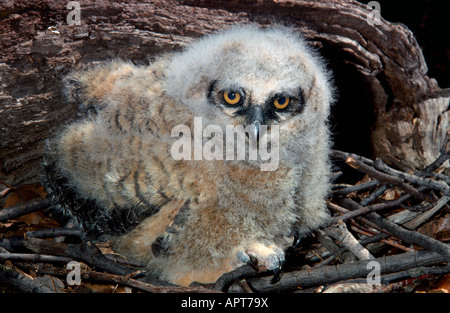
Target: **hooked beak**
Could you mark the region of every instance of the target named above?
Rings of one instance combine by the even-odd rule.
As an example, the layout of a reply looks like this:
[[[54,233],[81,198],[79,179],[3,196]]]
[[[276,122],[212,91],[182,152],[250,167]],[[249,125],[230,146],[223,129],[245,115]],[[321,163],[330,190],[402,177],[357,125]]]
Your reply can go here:
[[[251,126],[248,133],[251,138],[252,142],[257,143],[258,143],[259,139],[260,127],[264,122],[264,118],[263,109],[260,105],[256,105],[251,107],[247,113],[246,119],[247,123]]]
[[[252,124],[253,127],[251,128],[250,133],[252,137],[255,141],[253,142],[258,142],[259,140],[260,122],[258,121],[254,121]]]

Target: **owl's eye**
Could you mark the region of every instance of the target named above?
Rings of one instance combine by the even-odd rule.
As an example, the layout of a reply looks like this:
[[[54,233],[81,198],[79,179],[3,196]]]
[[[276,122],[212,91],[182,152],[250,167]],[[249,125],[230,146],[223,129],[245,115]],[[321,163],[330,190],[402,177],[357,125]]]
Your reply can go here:
[[[225,91],[223,94],[223,98],[228,105],[235,105],[239,103],[241,99],[241,95],[237,92],[231,91]]]
[[[289,97],[285,96],[281,96],[277,98],[273,101],[274,107],[280,110],[284,109],[289,105],[290,99]]]

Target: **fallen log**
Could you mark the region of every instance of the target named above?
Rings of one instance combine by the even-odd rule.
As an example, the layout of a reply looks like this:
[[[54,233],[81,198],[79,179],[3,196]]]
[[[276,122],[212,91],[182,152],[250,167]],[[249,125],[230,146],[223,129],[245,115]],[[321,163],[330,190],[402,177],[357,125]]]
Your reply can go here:
[[[80,2],[78,21],[70,21],[76,15],[66,2],[33,0],[29,1],[9,0],[2,3],[0,25],[0,73],[1,81],[0,106],[0,125],[3,131],[0,146],[0,180],[14,186],[38,180],[43,144],[58,128],[76,116],[76,104],[63,97],[63,77],[70,71],[115,58],[127,59],[140,64],[147,64],[158,54],[178,50],[202,35],[240,23],[257,23],[263,26],[269,26],[277,23],[288,24],[302,32],[327,60],[334,74],[339,96],[333,110],[333,125],[336,148],[380,158],[387,164],[401,169],[422,168],[436,159],[442,146],[446,144],[445,136],[448,130],[448,107],[450,92],[439,88],[438,83],[427,75],[427,66],[420,48],[411,31],[402,24],[392,23],[382,18],[374,22],[371,18],[375,12],[372,8],[360,3],[341,0],[301,1],[238,1],[160,0],[144,3],[132,0],[118,2],[89,0]]]

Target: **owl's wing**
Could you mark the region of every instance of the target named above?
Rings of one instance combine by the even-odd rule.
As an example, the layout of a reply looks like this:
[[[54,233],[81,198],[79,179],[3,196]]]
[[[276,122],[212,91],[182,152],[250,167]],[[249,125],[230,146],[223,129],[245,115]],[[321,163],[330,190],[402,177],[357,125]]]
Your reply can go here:
[[[148,66],[137,66],[130,62],[119,60],[115,60],[99,64],[85,70],[76,71],[72,72],[64,78],[63,85],[63,92],[68,103],[77,105],[78,111],[78,115],[82,118],[95,115],[101,110],[110,105],[110,102],[116,100],[120,101],[122,97],[127,96],[127,92],[132,92],[130,89],[139,81],[148,85],[153,85],[163,78],[165,65],[168,59],[161,57],[158,61]],[[135,76],[142,76],[138,78]]]
[[[159,114],[165,113],[161,103],[156,103],[152,94],[161,95],[158,85],[161,63],[147,67],[139,67],[123,62],[110,62],[87,71],[73,73],[66,78],[73,85],[68,87],[69,97],[79,105],[82,120],[67,127],[53,138],[47,142],[44,154],[43,170],[44,174],[42,181],[55,205],[63,215],[71,217],[95,238],[101,234],[120,235],[128,232],[148,216],[155,214],[173,200],[180,200],[173,197],[168,185],[176,186],[179,182],[167,157],[167,143],[160,135],[168,124]]]
[[[113,90],[115,83],[119,80],[124,78],[132,73],[133,69],[133,64],[120,61],[114,61],[101,64],[89,69],[80,71],[74,71],[65,77],[63,83],[64,87],[63,91],[68,103],[77,105],[78,109],[78,115],[83,118],[96,113],[107,105],[105,101],[107,96]]]
[[[150,216],[160,209],[156,206],[146,206],[146,210],[140,209],[132,205],[128,207],[120,206],[105,208],[103,202],[87,198],[84,195],[77,191],[75,186],[63,172],[58,161],[55,157],[56,154],[50,151],[55,148],[51,143],[51,141],[47,141],[42,167],[43,174],[41,177],[41,183],[45,187],[52,204],[52,208],[62,222],[68,222],[84,229],[86,238],[93,240],[95,239],[100,240],[108,238],[110,236],[121,235],[127,233],[136,227],[141,221]]]
[[[174,200],[169,202],[165,205],[155,214],[150,218],[145,220],[134,229],[125,235],[115,240],[114,247],[120,251],[125,251],[130,255],[140,255],[144,251],[152,251],[154,256],[165,255],[171,247],[171,243],[172,236],[177,234],[183,230],[189,210],[190,200],[183,199],[179,200]],[[137,241],[140,244],[136,245]]]

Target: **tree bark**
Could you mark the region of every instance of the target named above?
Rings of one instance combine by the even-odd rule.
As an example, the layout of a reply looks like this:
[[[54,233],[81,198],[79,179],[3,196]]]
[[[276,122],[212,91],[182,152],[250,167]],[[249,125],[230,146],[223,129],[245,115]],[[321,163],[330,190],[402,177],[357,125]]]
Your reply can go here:
[[[73,8],[67,8],[68,1],[44,0],[21,1],[17,0],[3,0],[0,10],[0,84],[0,125],[2,132],[0,147],[0,180],[13,185],[36,181],[39,174],[44,141],[61,126],[76,117],[76,105],[64,99],[62,92],[62,79],[69,71],[114,58],[122,58],[145,64],[161,53],[178,50],[200,36],[235,24],[252,22],[266,26],[278,23],[287,24],[303,32],[305,36],[329,61],[329,66],[334,72],[339,98],[333,109],[336,145],[339,149],[381,158],[388,164],[403,168],[421,168],[433,161],[445,143],[448,126],[448,111],[450,91],[440,89],[436,81],[427,77],[427,67],[420,48],[411,32],[404,25],[391,23],[381,18],[380,25],[370,25],[367,18],[371,11],[362,3],[340,0],[300,1],[242,0],[238,1],[158,0],[146,3],[130,0],[118,2],[103,0],[80,1],[80,25],[68,25],[67,18]]]

